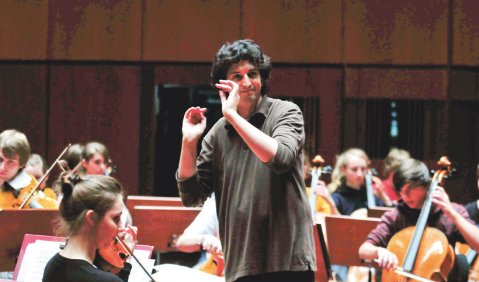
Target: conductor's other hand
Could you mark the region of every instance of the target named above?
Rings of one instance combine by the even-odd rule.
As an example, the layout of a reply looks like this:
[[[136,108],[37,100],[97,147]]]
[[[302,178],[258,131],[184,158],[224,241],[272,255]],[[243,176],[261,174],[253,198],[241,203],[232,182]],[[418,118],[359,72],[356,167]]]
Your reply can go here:
[[[206,119],[205,115],[206,111],[206,108],[194,107],[190,107],[185,113],[183,120],[182,127],[182,133],[184,138],[190,141],[199,139],[203,133],[206,127]]]

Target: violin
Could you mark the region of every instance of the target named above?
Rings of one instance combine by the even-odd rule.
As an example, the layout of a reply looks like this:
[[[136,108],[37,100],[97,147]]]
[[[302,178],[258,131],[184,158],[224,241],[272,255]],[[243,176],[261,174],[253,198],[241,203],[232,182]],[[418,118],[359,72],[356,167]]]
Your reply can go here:
[[[224,277],[224,256],[221,254],[214,254],[210,253],[209,252],[207,261],[199,268],[199,270],[207,273],[222,277]]]
[[[436,170],[428,190],[428,193],[422,207],[416,226],[407,227],[394,235],[388,244],[387,249],[396,255],[401,266],[393,270],[384,270],[382,276],[385,281],[413,281],[411,279],[418,281],[446,281],[449,273],[454,265],[455,254],[453,248],[449,244],[446,236],[438,229],[426,226],[428,217],[431,210],[432,203],[431,194],[441,182],[444,177],[450,174],[451,170],[451,164],[447,157],[442,157],[438,163],[443,168]],[[408,246],[406,253],[404,253],[404,246]]]
[[[102,259],[118,270],[122,269],[126,260],[130,255],[128,251],[124,246],[124,244],[120,243],[119,239],[117,236],[110,244],[107,248],[97,250]]]
[[[55,166],[60,160],[67,151],[70,148],[71,144],[68,144],[53,163],[42,177],[35,186],[31,187],[31,189],[26,189],[25,192],[21,191],[21,193],[23,192],[25,196],[22,195],[21,199],[24,201],[20,204],[19,209],[21,209],[27,204],[31,205],[31,203],[30,199],[36,194],[38,189],[40,186],[45,180],[51,172],[52,170]],[[26,188],[22,189],[23,190]]]
[[[317,185],[317,183],[320,178],[322,174],[331,174],[332,170],[331,166],[322,167],[325,161],[320,155],[317,155],[313,158],[312,163],[313,165],[311,171],[312,178],[310,188],[311,186],[309,200],[311,210],[313,217],[314,222],[316,212],[321,212],[327,214],[332,214],[334,209],[326,199],[322,196],[315,193],[315,189]]]
[[[133,257],[138,264],[150,279],[150,281],[155,282],[156,281],[141,263],[133,253],[133,252],[121,238],[115,237],[114,239],[108,247],[98,250],[99,258],[99,262],[102,266],[103,270],[112,272],[116,274],[123,268],[126,261],[128,257]]]

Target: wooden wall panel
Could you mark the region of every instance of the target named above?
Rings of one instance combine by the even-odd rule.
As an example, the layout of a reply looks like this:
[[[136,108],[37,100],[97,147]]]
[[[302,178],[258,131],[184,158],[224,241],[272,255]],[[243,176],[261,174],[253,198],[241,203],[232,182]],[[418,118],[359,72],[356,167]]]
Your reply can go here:
[[[452,33],[453,39],[453,46],[452,63],[458,65],[479,65],[479,18],[477,14],[479,10],[479,2],[475,0],[457,0],[452,1],[453,9],[453,29]]]
[[[419,64],[447,64],[448,0],[439,0],[421,1],[411,0],[395,1],[361,0],[344,0],[344,35],[345,63],[364,63]]]
[[[315,149],[314,154],[321,154],[326,161],[333,163],[335,154],[339,151],[340,140],[341,100],[341,70],[333,68],[322,68],[274,67],[272,71],[272,77],[270,83],[270,90],[269,94],[272,98],[276,96],[283,97],[293,96],[314,97],[320,97],[320,108],[316,110],[319,128],[314,129],[314,134],[319,140],[320,147]]]
[[[452,70],[450,78],[450,96],[451,100],[475,101],[479,101],[479,74],[477,71],[459,70]]]
[[[145,11],[143,17],[143,61],[167,61],[190,62],[211,62],[215,53],[225,41],[234,41],[240,37],[240,1],[232,0],[193,1],[183,0],[150,0],[145,2]]]
[[[39,0],[27,0],[23,1],[13,0],[2,0],[0,4],[0,59],[38,60],[42,60],[46,59],[47,51],[48,2]]]
[[[57,155],[69,143],[83,143],[95,140],[104,143],[108,148],[113,161],[118,167],[118,172],[114,175],[127,185],[130,194],[138,194],[139,172],[139,163],[140,89],[140,67],[124,66],[74,66],[59,65],[51,67],[50,84],[51,95],[50,104],[49,140],[50,148],[50,157]]]
[[[393,69],[365,68],[347,68],[345,82],[345,96],[349,98],[382,98],[405,99],[430,99],[445,100],[447,97],[447,70]]]
[[[243,9],[242,26],[242,37],[252,39],[258,42],[266,54],[270,56],[274,62],[315,63],[339,63],[341,59],[341,1],[330,0],[320,1],[307,0],[303,1],[281,1],[269,0],[265,1],[245,0]]]
[[[46,151],[46,142],[48,109],[47,105],[48,101],[46,83],[46,67],[41,65],[9,64],[2,64],[0,67],[0,98],[1,104],[0,119],[1,131],[12,128],[23,132],[28,138],[32,152],[38,153],[45,157]]]
[[[188,65],[159,65],[155,67],[155,84],[166,84],[166,83],[192,86],[203,85],[210,85],[210,74],[211,68],[210,64],[207,65],[196,66]]]
[[[137,61],[141,59],[141,2],[134,0],[106,0],[78,1],[72,2],[60,0],[50,0],[50,5],[48,29],[48,59],[53,60],[116,60]]]

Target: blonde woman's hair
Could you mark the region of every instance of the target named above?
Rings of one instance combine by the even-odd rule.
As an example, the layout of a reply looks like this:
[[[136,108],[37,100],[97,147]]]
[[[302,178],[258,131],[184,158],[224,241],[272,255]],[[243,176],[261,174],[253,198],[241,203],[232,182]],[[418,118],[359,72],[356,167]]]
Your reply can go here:
[[[369,158],[365,152],[361,149],[357,148],[351,148],[341,153],[338,157],[337,155],[335,166],[331,178],[331,182],[328,186],[329,190],[333,192],[341,185],[344,180],[345,175],[342,170],[343,166],[344,167],[350,162],[353,157],[357,157],[365,160],[369,167],[370,162]]]

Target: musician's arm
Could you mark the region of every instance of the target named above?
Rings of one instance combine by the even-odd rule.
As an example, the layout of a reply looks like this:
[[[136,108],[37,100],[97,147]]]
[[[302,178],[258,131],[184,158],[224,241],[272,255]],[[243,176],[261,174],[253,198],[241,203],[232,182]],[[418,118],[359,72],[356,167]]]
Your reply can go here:
[[[359,253],[360,258],[365,260],[372,261],[376,260],[379,266],[386,269],[395,269],[398,264],[398,260],[396,255],[385,248],[376,246],[370,242],[366,241],[360,246]]]
[[[450,202],[449,197],[444,188],[438,186],[432,193],[431,195],[433,203],[439,206],[444,213],[450,218],[453,223],[457,228],[468,245],[474,250],[479,251],[479,237],[476,235],[479,234],[479,228],[470,221],[467,211],[463,207],[459,208],[454,208],[454,205]]]
[[[450,217],[453,222],[465,240],[468,245],[474,250],[479,252],[479,236],[476,235],[479,234],[479,228],[470,221],[456,210],[452,209],[450,213]]]
[[[221,253],[221,244],[219,240],[220,239],[213,235],[203,234],[183,234],[177,239],[176,246],[179,251],[186,252],[195,252],[203,250],[215,253]]]

